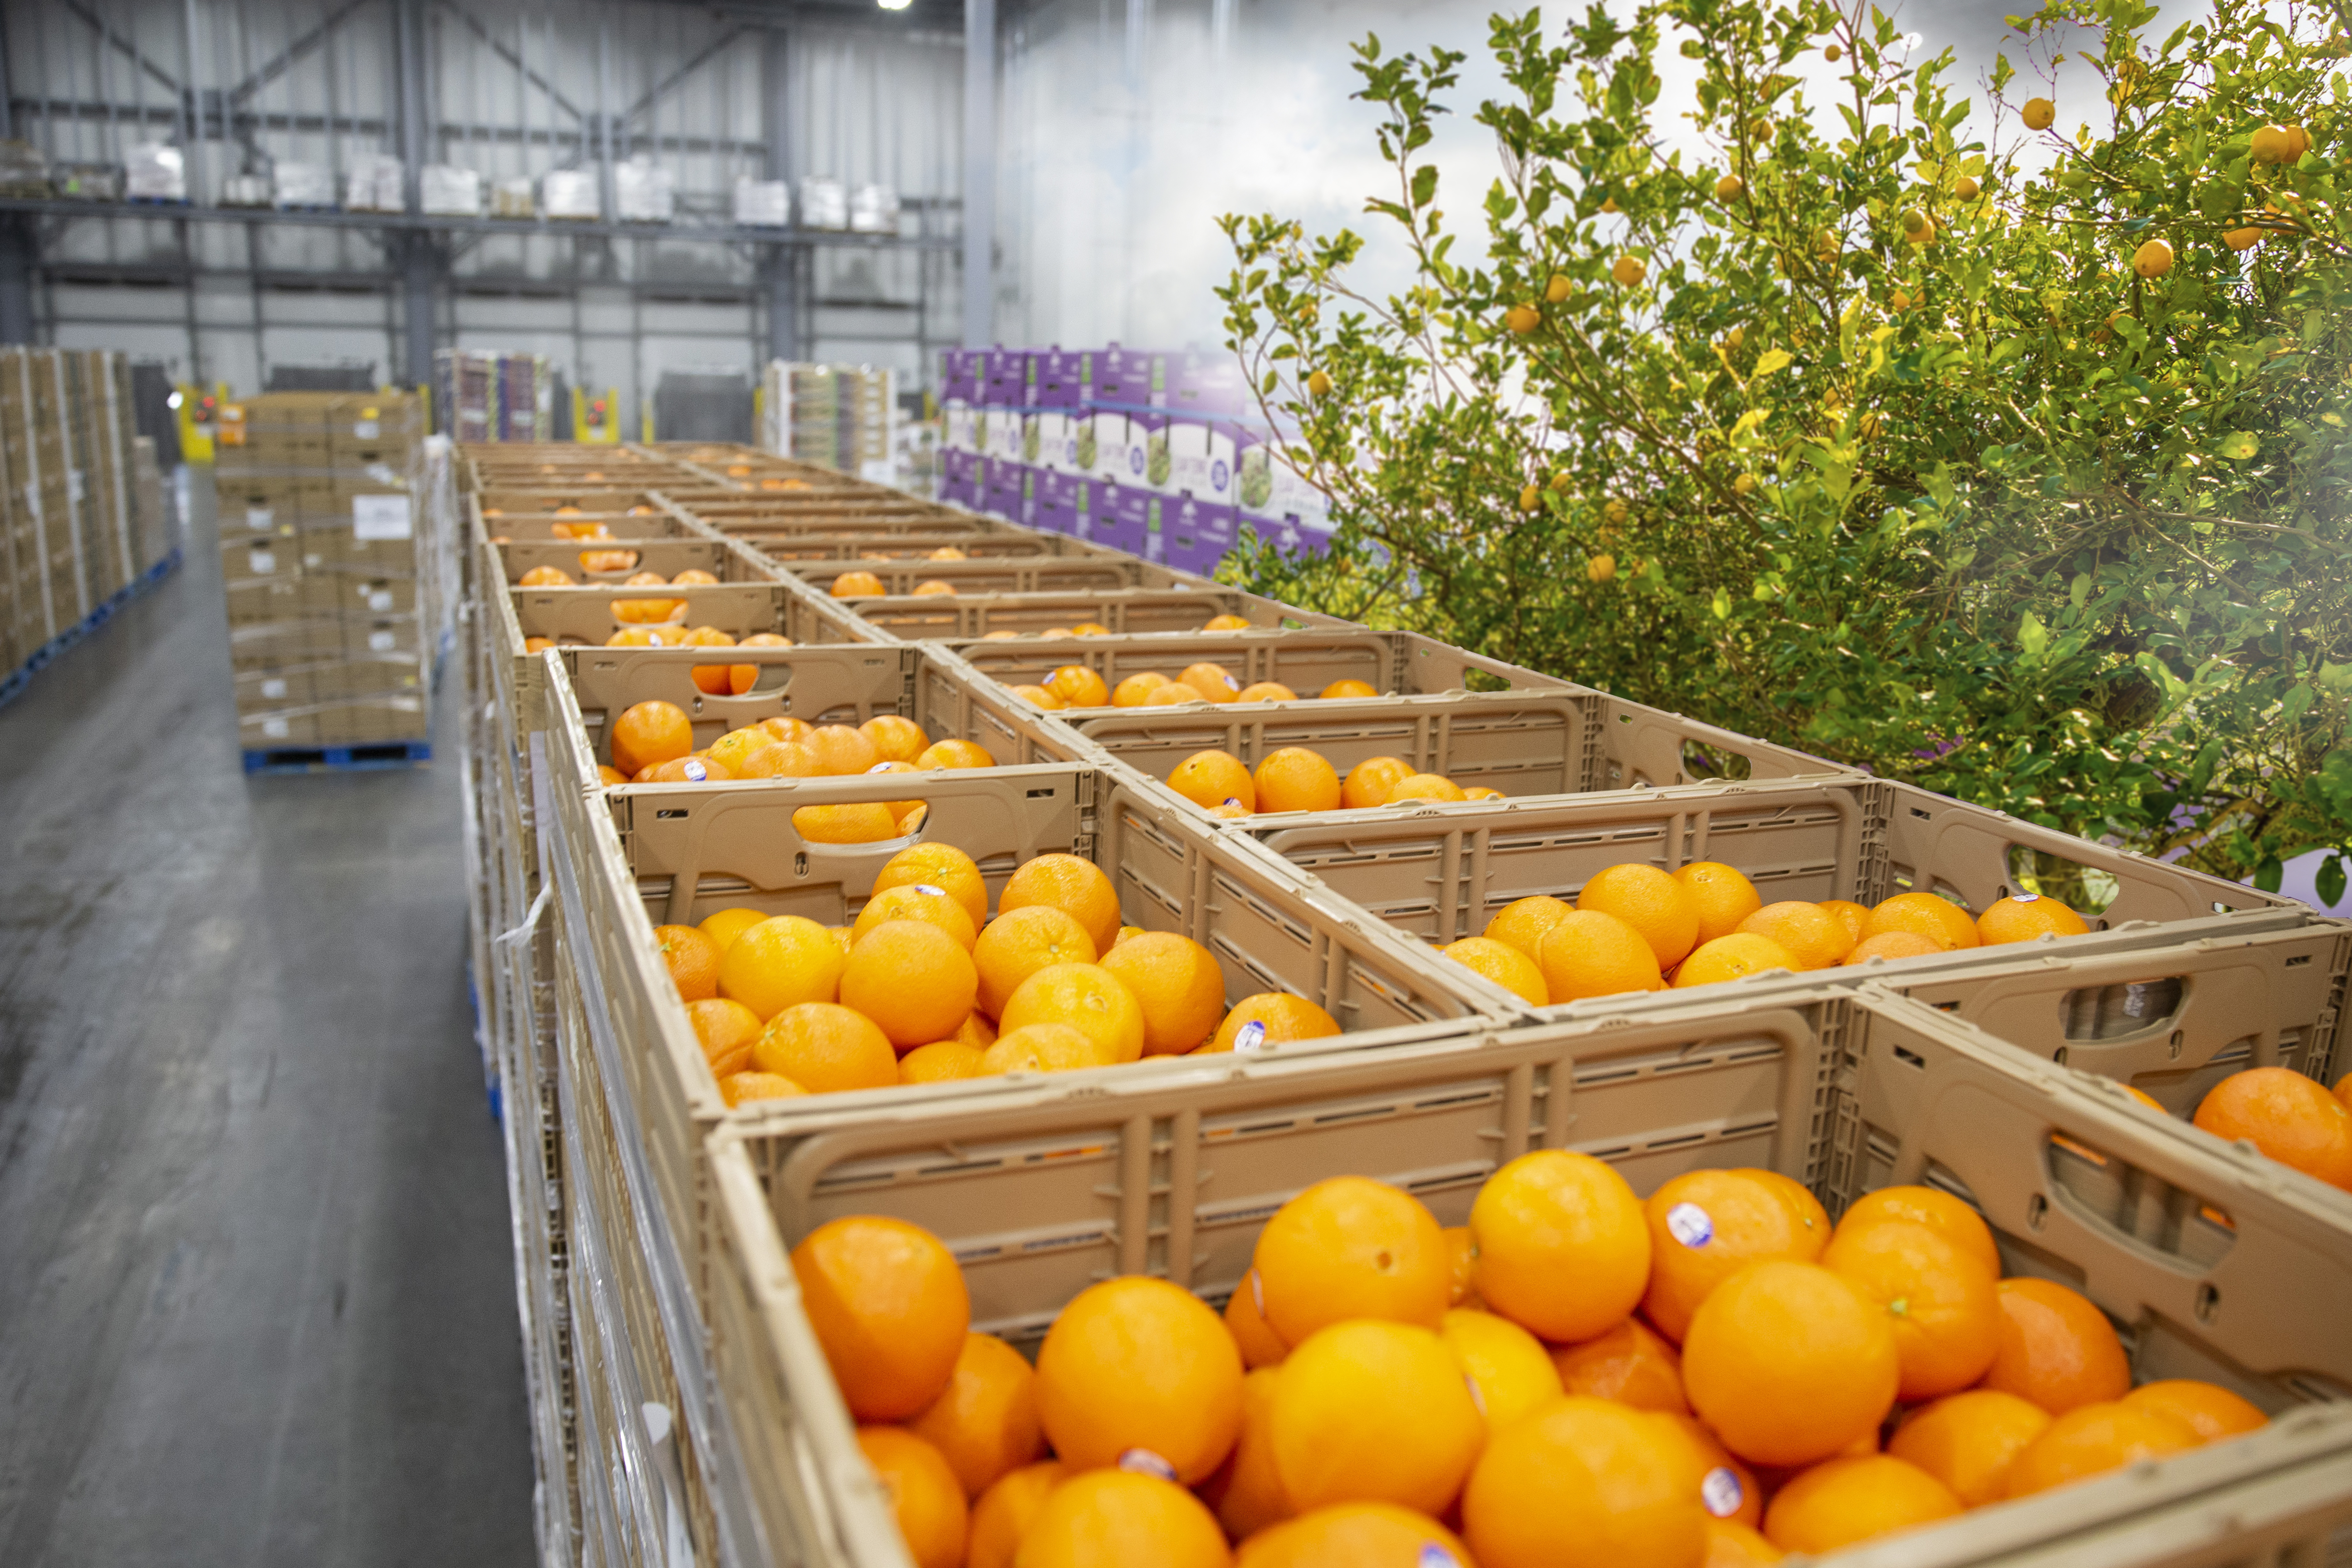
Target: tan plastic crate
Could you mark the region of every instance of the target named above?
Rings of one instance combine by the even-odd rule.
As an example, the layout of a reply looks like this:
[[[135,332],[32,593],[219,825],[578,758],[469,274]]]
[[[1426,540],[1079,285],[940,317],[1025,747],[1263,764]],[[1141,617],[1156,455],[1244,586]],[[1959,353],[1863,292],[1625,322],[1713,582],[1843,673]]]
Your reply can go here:
[[[682,534],[674,537],[583,541],[516,541],[494,545],[504,563],[509,585],[513,585],[530,569],[550,565],[565,573],[578,584],[623,584],[629,576],[641,572],[656,572],[667,578],[689,569],[704,570],[724,580],[740,580],[741,547],[723,541]],[[627,565],[592,572],[583,562],[585,555],[617,553],[627,556]]]
[[[754,494],[702,492],[684,504],[701,522],[732,537],[851,534],[914,538],[973,534],[1018,538],[1031,531],[1013,524],[903,496],[853,498],[786,491]]]
[[[1006,532],[938,532],[917,535],[883,531],[852,531],[852,523],[841,522],[834,531],[819,532],[766,529],[714,521],[709,525],[746,544],[765,558],[794,570],[803,562],[889,560],[920,564],[940,547],[954,547],[970,558],[998,560],[1058,558],[1089,553],[1076,542],[1057,535]]]
[[[1167,570],[1124,555],[950,561],[877,561],[853,556],[832,560],[793,560],[779,565],[819,592],[829,592],[838,575],[855,572],[871,573],[884,584],[881,597],[910,597],[919,584],[932,581],[950,583],[960,595],[1068,594],[1135,589],[1165,589],[1178,586],[1183,580]],[[861,601],[853,597],[846,602],[855,609]]]
[[[1217,615],[1237,615],[1267,630],[1348,626],[1337,618],[1300,610],[1240,590],[1213,586],[956,596],[890,596],[837,601],[878,632],[899,640],[972,641],[998,633],[1027,637],[1091,620],[1117,635],[1196,631]]]
[[[678,628],[709,625],[740,639],[758,632],[778,633],[799,644],[875,642],[884,640],[856,616],[798,584],[778,581],[732,581],[713,584],[634,588],[607,584],[562,588],[511,588],[516,622],[523,636],[601,647],[615,633],[637,623],[620,621],[609,608],[614,600],[661,598],[686,600],[686,609],[665,624]]]
[[[1040,684],[1056,668],[1076,664],[1096,671],[1112,689],[1129,676],[1156,672],[1171,679],[1196,661],[1219,664],[1232,673],[1241,688],[1270,680],[1290,687],[1307,701],[1337,680],[1363,680],[1381,695],[1423,695],[1466,689],[1479,691],[1579,689],[1572,683],[1409,633],[1352,628],[1340,630],[1189,632],[1138,637],[957,641],[956,651],[980,673],[1004,685]],[[1056,715],[1068,723],[1118,710],[1106,704],[1098,709],[1065,709]]]
[[[797,1539],[812,1562],[896,1568],[906,1561],[800,1307],[786,1250],[827,1218],[890,1213],[933,1229],[963,1262],[976,1328],[1033,1342],[1063,1303],[1097,1278],[1129,1271],[1162,1275],[1220,1301],[1245,1274],[1258,1226],[1282,1202],[1317,1180],[1349,1172],[1395,1182],[1455,1224],[1490,1172],[1532,1148],[1571,1147],[1612,1162],[1641,1194],[1693,1167],[1761,1164],[1808,1183],[1834,1213],[1874,1186],[1926,1180],[1975,1202],[2000,1238],[2006,1272],[2053,1277],[2086,1292],[2120,1324],[2138,1377],[2205,1376],[2277,1412],[2352,1393],[2352,1342],[2338,1331],[2333,1302],[2352,1285],[2352,1194],[2280,1191],[2259,1158],[2162,1123],[2098,1080],[2028,1059],[1963,1022],[1876,989],[1821,989],[1767,1005],[1671,999],[1638,1013],[1370,1053],[1297,1054],[1086,1087],[1053,1083],[963,1106],[933,1104],[887,1122],[841,1114],[746,1116],[711,1140],[721,1261],[713,1281],[713,1366],[770,1532]],[[2286,1538],[2315,1544],[2352,1516],[2352,1407],[2298,1411],[2256,1436],[1972,1515],[1837,1561],[1962,1565],[2003,1563],[2141,1568],[2243,1560],[2210,1552],[2242,1496]],[[2140,1521],[2187,1506],[2207,1530],[2149,1537]],[[2280,1469],[2305,1483],[2289,1497],[2267,1487]]]

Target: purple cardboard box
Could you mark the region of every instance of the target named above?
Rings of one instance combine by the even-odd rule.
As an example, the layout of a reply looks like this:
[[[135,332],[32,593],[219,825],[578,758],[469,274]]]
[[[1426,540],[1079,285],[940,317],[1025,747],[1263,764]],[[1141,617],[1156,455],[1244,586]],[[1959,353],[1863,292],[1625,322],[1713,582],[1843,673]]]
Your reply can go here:
[[[1129,412],[1126,422],[1125,454],[1116,476],[1122,488],[1134,488],[1163,494],[1171,492],[1172,458],[1170,447],[1170,420],[1164,413],[1144,410]]]
[[[959,349],[943,350],[940,401],[943,404],[950,402],[975,403],[981,400],[980,352]]]
[[[1025,350],[1011,350],[999,347],[985,352],[984,384],[981,401],[996,405],[1020,407],[1029,405],[1032,353]]]
[[[1160,560],[1161,497],[1149,491],[1122,484],[1097,485],[1091,540],[1149,560]]]
[[[978,510],[981,500],[979,476],[982,459],[973,452],[950,449],[942,451],[940,498],[942,503]]]
[[[1094,355],[1094,402],[1132,409],[1164,406],[1168,400],[1168,355],[1160,352],[1122,348],[1113,343]]]
[[[1034,403],[1041,407],[1070,409],[1082,407],[1092,396],[1092,354],[1077,351],[1067,351],[1056,348],[1032,353]]]
[[[1048,470],[1038,475],[1031,527],[1079,538],[1079,500],[1082,488],[1091,489],[1088,482],[1071,473]]]
[[[1235,426],[1228,421],[1177,416],[1171,420],[1166,432],[1170,470],[1163,490],[1190,497],[1202,502],[1229,507],[1234,502],[1236,476]]]
[[[1153,558],[1171,566],[1209,575],[1235,541],[1235,513],[1231,506],[1203,502],[1191,497],[1163,498],[1161,540],[1163,553]]]
[[[1013,522],[1025,524],[1029,521],[1029,506],[1035,471],[1020,463],[993,458],[987,461],[982,510]]]
[[[1184,413],[1232,418],[1254,412],[1254,403],[1238,358],[1227,351],[1188,350],[1172,358],[1172,395],[1168,399],[1171,406]]]

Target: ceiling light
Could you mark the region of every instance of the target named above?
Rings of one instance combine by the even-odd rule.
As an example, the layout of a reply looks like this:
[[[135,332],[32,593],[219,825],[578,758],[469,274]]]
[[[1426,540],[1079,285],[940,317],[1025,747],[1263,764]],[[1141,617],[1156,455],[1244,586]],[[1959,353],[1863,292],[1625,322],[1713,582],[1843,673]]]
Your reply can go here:
[[[877,0],[880,8],[888,11],[898,11],[907,9],[911,3],[911,0]]]

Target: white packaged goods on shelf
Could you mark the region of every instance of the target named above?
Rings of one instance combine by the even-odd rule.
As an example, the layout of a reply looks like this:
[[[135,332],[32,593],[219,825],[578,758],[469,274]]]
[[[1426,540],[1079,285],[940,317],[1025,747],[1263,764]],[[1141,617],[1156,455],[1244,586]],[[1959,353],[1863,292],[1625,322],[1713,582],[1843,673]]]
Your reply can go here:
[[[346,178],[345,208],[352,211],[398,212],[405,210],[405,166],[400,159],[384,153],[362,154]]]
[[[791,222],[791,199],[789,183],[782,180],[758,180],[746,177],[736,180],[733,195],[733,222],[741,226],[786,226]]]
[[[126,193],[131,200],[184,202],[187,198],[184,154],[180,149],[159,142],[133,145],[125,154]]]
[[[536,216],[537,209],[533,184],[528,177],[499,180],[493,188],[492,198],[493,216],[498,217],[528,219]]]
[[[274,205],[286,208],[331,208],[337,204],[333,174],[326,165],[295,161],[281,161],[274,167],[272,186]]]
[[[420,205],[425,215],[478,216],[482,205],[482,179],[475,170],[445,164],[427,164],[420,174]],[[523,186],[523,194],[528,198],[528,182],[517,182]]]
[[[846,229],[849,224],[847,195],[843,183],[836,179],[808,175],[800,181],[800,206],[802,226],[811,228],[836,230]]]
[[[669,168],[656,165],[642,153],[614,166],[615,203],[619,220],[628,222],[667,223],[675,215],[674,178]]]
[[[272,184],[268,176],[251,174],[236,174],[226,177],[223,182],[220,200],[223,206],[240,208],[266,208],[272,203]]]
[[[857,186],[850,200],[848,226],[855,232],[895,235],[898,231],[899,202],[897,192],[891,187],[871,184]]]
[[[541,208],[548,218],[593,221],[603,216],[597,174],[591,170],[551,170],[541,177],[540,192]]]

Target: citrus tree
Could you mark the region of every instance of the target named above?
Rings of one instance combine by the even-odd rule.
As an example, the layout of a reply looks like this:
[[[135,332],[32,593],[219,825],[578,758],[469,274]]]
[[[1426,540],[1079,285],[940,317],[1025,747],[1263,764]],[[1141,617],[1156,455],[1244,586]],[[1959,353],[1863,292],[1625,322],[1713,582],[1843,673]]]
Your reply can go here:
[[[1662,0],[1617,21],[1595,6],[1560,30],[1537,12],[1492,18],[1490,45],[1508,92],[1475,107],[1502,167],[1485,192],[1444,192],[1428,152],[1465,56],[1358,46],[1356,65],[1395,184],[1366,205],[1410,249],[1411,281],[1378,295],[1352,286],[1366,240],[1270,215],[1223,219],[1238,263],[1222,296],[1228,331],[1297,468],[1332,495],[1337,533],[1328,552],[1300,558],[1250,540],[1227,575],[1298,604],[1415,630],[2028,817],[2275,888],[2283,858],[2327,847],[2320,890],[2339,898],[2352,846],[2352,531],[2345,513],[2352,467],[2352,241],[2339,201],[2351,129],[2341,16],[2231,0],[2160,37],[2134,0],[2076,0],[2014,19],[2020,60],[2000,59],[1978,104],[1949,85],[1950,55],[1916,62],[1887,16],[1821,0]],[[1696,64],[1694,122],[1670,151],[1654,121],[1662,47]],[[2054,101],[2055,66],[2071,52],[2105,87],[2096,101]]]

